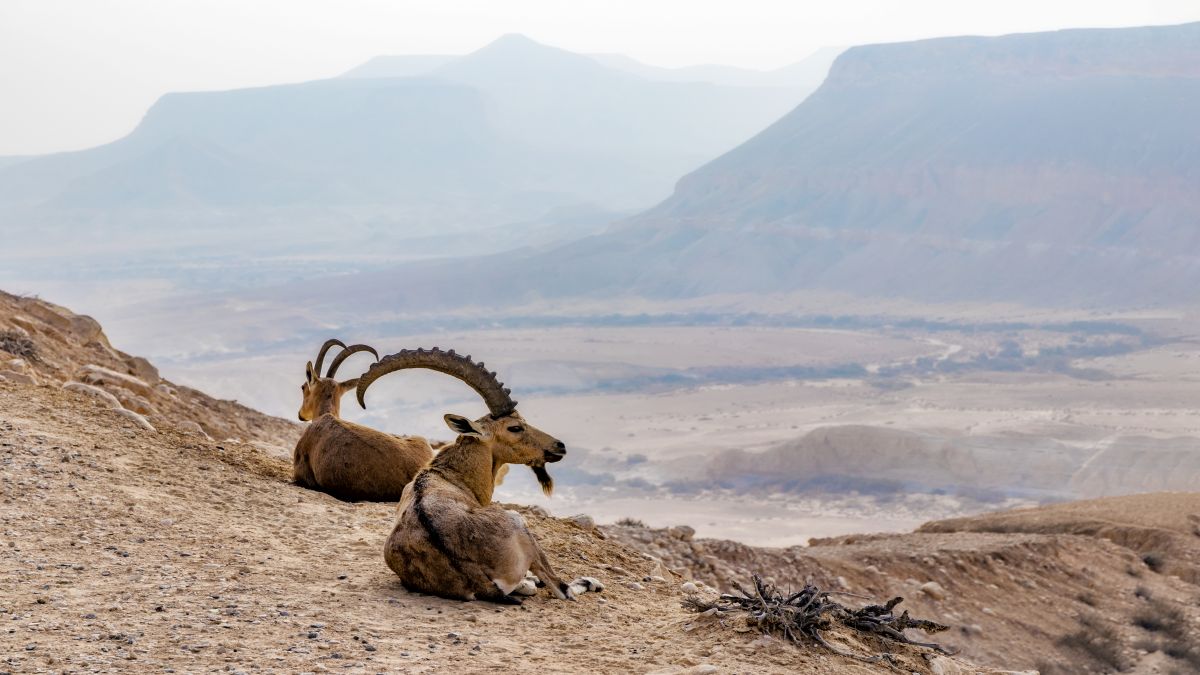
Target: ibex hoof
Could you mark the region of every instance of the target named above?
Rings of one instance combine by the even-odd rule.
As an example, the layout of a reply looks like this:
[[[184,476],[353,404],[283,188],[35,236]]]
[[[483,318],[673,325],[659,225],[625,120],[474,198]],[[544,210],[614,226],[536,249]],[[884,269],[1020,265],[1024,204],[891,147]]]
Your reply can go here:
[[[576,595],[588,592],[602,592],[604,588],[603,583],[594,577],[580,577],[571,582],[570,587],[574,590]]]
[[[533,580],[526,578],[519,583],[511,592],[510,595],[525,596],[532,596],[537,594],[538,585]]]

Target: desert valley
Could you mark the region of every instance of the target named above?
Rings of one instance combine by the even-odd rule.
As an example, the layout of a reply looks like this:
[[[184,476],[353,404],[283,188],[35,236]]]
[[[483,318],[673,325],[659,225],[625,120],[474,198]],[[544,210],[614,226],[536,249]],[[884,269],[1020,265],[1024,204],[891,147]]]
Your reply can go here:
[[[924,39],[821,49],[778,69],[652,66],[619,54],[569,50],[510,33],[466,54],[382,54],[325,80],[162,95],[127,136],[90,148],[0,159],[0,672],[336,672],[961,673],[1200,673],[1200,127],[1200,23]],[[370,345],[382,355],[434,346],[485,361],[511,389],[525,419],[566,444],[551,497],[525,467],[513,465],[494,497],[521,514],[564,578],[595,577],[605,588],[566,603],[542,591],[517,608],[410,593],[382,561],[396,503],[341,501],[292,480],[306,363],[328,338]],[[438,372],[408,370],[379,380],[363,408],[347,393],[340,416],[388,433],[452,443],[446,412],[473,419],[492,411],[468,385]],[[798,644],[758,619],[714,610],[723,594],[744,594],[756,576],[786,595],[810,585],[841,608]],[[899,597],[881,613],[933,621],[945,630],[887,632],[852,612]],[[347,359],[339,377],[356,378],[375,361],[365,350]]]

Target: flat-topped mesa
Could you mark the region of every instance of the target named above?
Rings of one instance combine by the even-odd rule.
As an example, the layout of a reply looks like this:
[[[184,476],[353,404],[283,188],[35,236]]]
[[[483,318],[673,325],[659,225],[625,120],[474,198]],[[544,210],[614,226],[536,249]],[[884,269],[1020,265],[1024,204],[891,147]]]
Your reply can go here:
[[[323,343],[314,363],[310,361],[306,366],[306,379],[302,387],[303,399],[299,414],[300,420],[312,422],[296,444],[293,454],[293,477],[296,483],[350,501],[396,501],[416,473],[432,459],[433,451],[427,439],[415,436],[396,436],[340,419],[340,399],[347,392],[359,386],[360,378],[339,381],[334,377],[342,363],[353,354],[367,352],[378,358],[378,352],[370,346],[361,344],[348,346],[336,338]],[[328,372],[322,375],[321,370],[326,355],[333,345],[342,348],[330,364]]]

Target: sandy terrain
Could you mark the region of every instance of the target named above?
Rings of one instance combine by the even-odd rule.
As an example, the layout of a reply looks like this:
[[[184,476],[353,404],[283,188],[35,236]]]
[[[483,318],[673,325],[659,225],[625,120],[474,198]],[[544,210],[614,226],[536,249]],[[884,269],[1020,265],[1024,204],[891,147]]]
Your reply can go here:
[[[167,426],[152,433],[74,393],[0,382],[0,461],[4,465],[0,594],[7,632],[0,639],[4,668],[13,672],[117,671],[414,672],[758,672],[867,673],[895,671],[815,651],[805,651],[709,624],[685,632],[695,618],[681,610],[678,581],[627,584],[658,572],[650,559],[572,524],[529,514],[532,526],[563,576],[596,575],[608,585],[606,591],[566,603],[542,595],[517,608],[443,600],[405,592],[381,560],[380,549],[391,523],[392,505],[346,503],[287,484],[285,465],[247,444],[220,444]],[[904,672],[930,672],[930,662],[911,649],[896,655]]]

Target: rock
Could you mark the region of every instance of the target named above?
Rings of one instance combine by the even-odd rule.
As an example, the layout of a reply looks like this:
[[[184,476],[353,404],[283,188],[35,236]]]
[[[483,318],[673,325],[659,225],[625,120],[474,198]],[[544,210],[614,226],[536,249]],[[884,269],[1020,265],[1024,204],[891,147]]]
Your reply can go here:
[[[62,385],[63,389],[83,394],[94,398],[109,408],[118,409],[122,408],[120,401],[114,396],[106,391],[97,387],[79,382],[69,381]]]
[[[204,431],[203,427],[195,421],[189,420],[184,420],[176,424],[180,430],[196,435],[200,436],[211,441],[211,438],[208,433]]]
[[[584,514],[578,514],[567,518],[568,521],[587,531],[591,531],[595,529],[595,521],[591,516]]]
[[[938,583],[934,581],[930,581],[920,586],[918,590],[933,599],[938,601],[945,599],[947,594],[944,588]]]
[[[947,657],[938,655],[933,657],[929,662],[930,672],[934,675],[974,675],[975,669],[967,669]]]
[[[147,431],[156,432],[155,427],[143,416],[135,412],[122,408],[118,408],[113,411],[119,415],[133,422]]]
[[[133,356],[126,358],[126,363],[135,376],[148,383],[153,384],[157,384],[161,378],[158,369],[146,359],[142,357]]]
[[[667,529],[668,536],[683,541],[690,541],[693,539],[695,532],[694,528],[686,525],[679,526],[674,526]]]
[[[644,586],[640,583],[636,582],[628,582],[624,585],[628,588],[632,590],[639,591],[644,590]]]
[[[688,594],[693,594],[698,592],[699,590],[696,584],[689,581],[681,584],[680,588],[681,592]]]
[[[32,337],[32,333],[37,332],[37,324],[28,317],[20,315],[16,315],[9,318],[9,321],[15,326],[14,330],[23,337],[28,338]]]
[[[21,384],[32,385],[38,384],[38,381],[32,373],[20,373],[0,368],[0,376],[8,381]]]
[[[94,364],[84,365],[79,372],[79,380],[90,384],[121,388],[147,398],[153,398],[153,388],[141,379]]]
[[[28,364],[23,358],[15,358],[6,361],[0,364],[0,368],[13,372],[27,374],[29,373]]]
[[[718,672],[718,667],[711,664],[701,664],[684,671],[690,675],[707,675]]]
[[[142,415],[153,415],[157,414],[157,410],[143,397],[124,390],[118,390],[116,395],[122,406],[127,409],[138,413]]]
[[[838,587],[844,590],[850,590],[850,585],[844,576],[837,576],[836,581]]]

